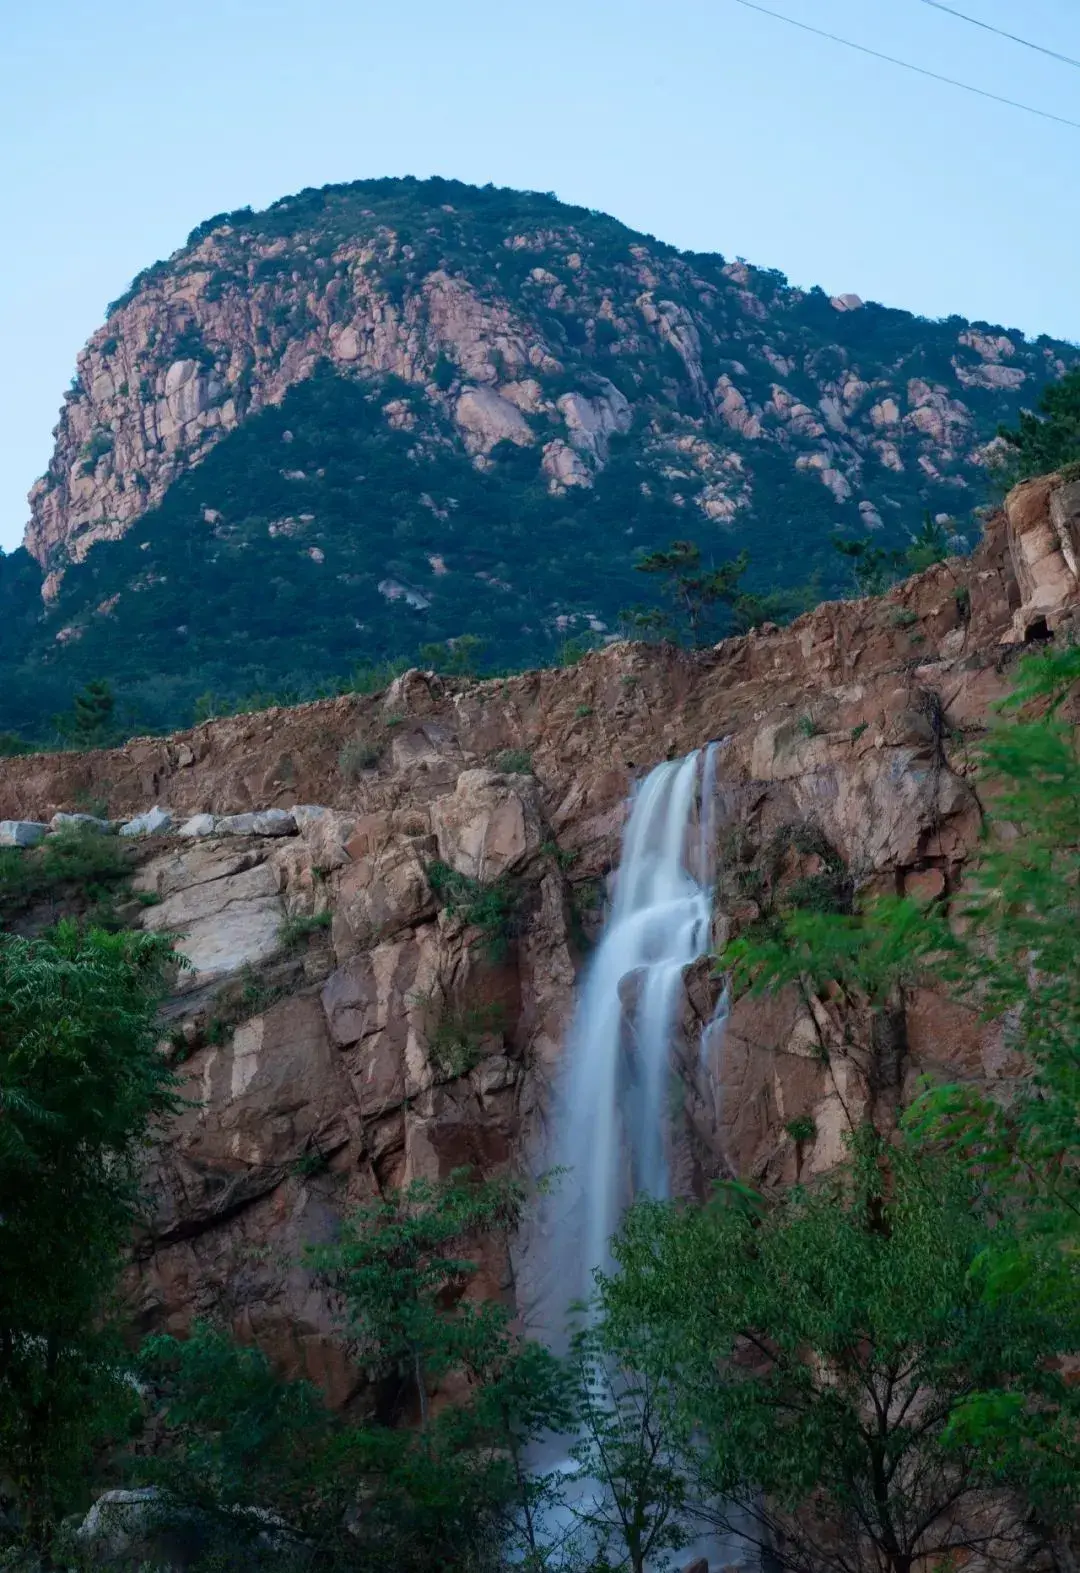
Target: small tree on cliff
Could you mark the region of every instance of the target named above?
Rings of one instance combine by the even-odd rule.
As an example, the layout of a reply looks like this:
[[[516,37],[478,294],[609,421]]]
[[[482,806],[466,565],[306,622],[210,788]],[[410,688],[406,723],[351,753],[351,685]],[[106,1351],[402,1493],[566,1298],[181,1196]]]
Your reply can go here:
[[[689,541],[673,541],[669,547],[645,555],[635,565],[637,571],[662,578],[662,592],[670,607],[668,614],[656,609],[636,609],[626,616],[636,632],[684,640],[693,647],[712,642],[722,634],[715,615],[718,608],[725,608],[730,616],[747,598],[740,589],[739,582],[750,561],[746,552],[717,568],[703,566],[700,547]]]
[[[173,1079],[156,1047],[154,1021],[170,946],[160,936],[84,932],[66,922],[42,940],[0,936],[0,1477],[15,1484],[17,1516],[29,1538],[46,1543],[57,1515],[78,1490],[89,1451],[130,1410],[131,1390],[123,1378],[122,1354],[109,1335],[108,1314],[136,1206],[138,1166],[149,1129],[173,1104]]]

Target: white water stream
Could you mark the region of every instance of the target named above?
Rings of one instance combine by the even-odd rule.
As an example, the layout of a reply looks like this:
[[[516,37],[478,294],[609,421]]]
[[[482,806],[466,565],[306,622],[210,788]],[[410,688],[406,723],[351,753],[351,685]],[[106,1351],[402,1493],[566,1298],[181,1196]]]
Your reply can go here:
[[[671,1047],[683,1001],[682,980],[685,969],[705,953],[709,941],[715,860],[715,774],[718,743],[680,759],[658,765],[640,785],[632,803],[610,915],[584,981],[567,1046],[557,1118],[556,1164],[561,1168],[559,1219],[550,1248],[553,1279],[567,1303],[590,1294],[594,1269],[610,1267],[610,1241],[625,1208],[636,1195],[666,1196],[669,1192],[668,1113],[671,1102]]]
[[[669,1195],[670,1111],[677,1091],[671,1057],[683,1008],[683,973],[708,950],[716,866],[716,768],[720,742],[655,768],[640,785],[632,801],[610,915],[585,976],[568,1040],[554,1118],[557,1135],[551,1158],[560,1171],[549,1214],[535,1330],[560,1345],[572,1305],[591,1297],[595,1270],[611,1267],[611,1241],[624,1210],[637,1195]],[[562,1506],[548,1516],[548,1531],[564,1533],[604,1494],[599,1482],[581,1473],[566,1455],[568,1439],[552,1437],[536,1458],[536,1468],[556,1472],[566,1483]],[[692,1072],[715,1087],[729,1000],[725,987],[711,1022],[705,1026]],[[723,1561],[743,1568],[745,1546],[711,1537],[687,1547],[679,1562],[725,1553]]]

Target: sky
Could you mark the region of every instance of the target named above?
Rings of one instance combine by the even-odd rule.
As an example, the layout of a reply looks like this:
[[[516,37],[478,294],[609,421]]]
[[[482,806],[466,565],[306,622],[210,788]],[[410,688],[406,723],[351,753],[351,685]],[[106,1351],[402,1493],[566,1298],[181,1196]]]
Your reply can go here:
[[[942,317],[951,313],[1080,341],[1080,290],[1077,285],[1080,131],[981,99],[814,36],[729,0],[345,0],[192,0],[169,6],[132,0],[0,0],[0,205],[7,239],[0,247],[0,548],[17,546],[27,517],[26,491],[48,462],[53,426],[80,347],[137,271],[174,251],[202,218],[249,203],[257,207],[303,187],[384,175],[441,176],[536,189],[607,212],[670,243],[780,268],[793,280]],[[1063,117],[1080,121],[1080,71],[950,17],[922,0],[761,0],[787,16]],[[952,0],[959,10],[1080,60],[1080,9],[1073,0]]]

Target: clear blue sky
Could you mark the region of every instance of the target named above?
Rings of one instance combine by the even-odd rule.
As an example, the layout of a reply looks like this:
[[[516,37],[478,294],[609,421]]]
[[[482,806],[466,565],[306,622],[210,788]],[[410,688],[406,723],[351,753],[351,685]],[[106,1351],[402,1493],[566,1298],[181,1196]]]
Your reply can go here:
[[[797,283],[856,293],[937,316],[954,312],[1080,340],[1077,273],[1080,131],[1038,120],[853,53],[723,0],[295,0],[186,0],[173,6],[140,0],[0,0],[0,204],[6,238],[0,250],[0,547],[16,545],[26,518],[25,491],[47,463],[52,426],[79,347],[136,271],[180,246],[191,226],[212,213],[332,181],[410,173],[551,190],[686,248],[712,249],[784,270]],[[778,11],[1080,121],[1080,73],[908,0],[764,0]],[[1072,0],[954,0],[959,8],[1080,59],[1080,7]]]

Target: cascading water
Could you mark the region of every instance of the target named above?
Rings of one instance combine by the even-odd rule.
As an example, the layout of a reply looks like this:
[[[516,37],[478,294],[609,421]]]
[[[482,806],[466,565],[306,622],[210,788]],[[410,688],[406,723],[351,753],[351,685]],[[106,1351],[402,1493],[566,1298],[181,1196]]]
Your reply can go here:
[[[610,1241],[625,1207],[635,1195],[668,1195],[667,1112],[669,1107],[670,1057],[685,968],[707,951],[710,930],[715,832],[714,808],[717,743],[684,758],[657,766],[639,786],[627,824],[612,910],[583,986],[567,1046],[557,1118],[556,1162],[562,1171],[549,1257],[552,1285],[566,1305],[591,1293],[593,1270],[610,1266]]]
[[[551,1156],[561,1171],[548,1213],[543,1267],[529,1319],[533,1331],[558,1345],[572,1305],[591,1297],[595,1270],[611,1266],[611,1240],[624,1209],[638,1194],[664,1198],[669,1192],[669,1117],[673,1046],[681,1010],[683,973],[708,950],[715,873],[717,759],[721,742],[656,767],[641,784],[631,806],[610,915],[585,978],[568,1040],[554,1118],[557,1137]],[[534,1468],[561,1484],[543,1518],[555,1545],[588,1518],[606,1489],[567,1456],[571,1438],[551,1436],[535,1450]],[[729,998],[725,987],[711,1021],[703,1027],[694,1073],[708,1079],[721,1052]],[[685,1556],[710,1558],[723,1550],[727,1564],[749,1569],[744,1544],[710,1535],[685,1547]]]

